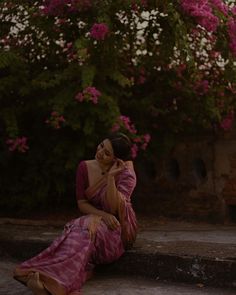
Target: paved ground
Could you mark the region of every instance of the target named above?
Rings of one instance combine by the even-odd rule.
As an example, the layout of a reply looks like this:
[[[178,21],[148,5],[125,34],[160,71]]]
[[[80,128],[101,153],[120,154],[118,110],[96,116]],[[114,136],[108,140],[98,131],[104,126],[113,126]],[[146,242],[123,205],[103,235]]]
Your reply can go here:
[[[101,275],[108,274],[107,278],[102,277],[90,282],[85,289],[88,295],[93,294],[94,285],[101,286],[101,290],[96,288],[96,294],[129,294],[125,292],[113,292],[115,284],[124,290],[129,282],[132,294],[141,294],[138,290],[143,286],[148,289],[142,294],[209,294],[236,294],[236,290],[230,293],[226,290],[217,289],[217,293],[212,289],[201,288],[171,284],[163,285],[159,281],[153,285],[153,281],[139,279],[140,285],[131,279],[131,275],[141,276],[151,279],[159,277],[162,281],[167,279],[182,282],[190,282],[195,285],[200,283],[205,285],[223,287],[236,287],[236,224],[221,225],[217,224],[192,223],[154,220],[146,217],[140,221],[140,229],[137,240],[132,250],[128,251],[119,261],[107,267],[99,269]],[[20,220],[0,218],[0,260],[6,253],[11,257],[0,264],[0,277],[5,278],[5,282],[0,282],[0,294],[27,295],[22,287],[9,279],[9,272],[14,259],[22,261],[31,257],[49,245],[54,238],[62,232],[65,220]],[[109,274],[124,276],[115,278],[113,284]],[[9,289],[2,289],[11,284]],[[15,293],[11,293],[13,288]]]
[[[148,230],[139,234],[139,238],[144,238],[148,240],[159,242],[170,242],[177,241],[175,242],[183,241],[187,241],[204,242],[208,243],[231,244],[236,244],[236,232],[231,228],[227,227],[223,229],[219,229],[213,228],[215,229],[195,230],[196,231],[190,230],[175,230],[174,232],[169,230]]]
[[[83,289],[83,295],[145,295],[215,295],[235,295],[235,290],[205,287],[203,284],[193,285],[181,284],[162,282],[145,279],[138,277],[114,276],[104,276],[98,275],[88,282]],[[11,278],[11,273],[16,262],[9,258],[3,258],[0,263],[0,295],[32,295],[32,293],[24,286]]]

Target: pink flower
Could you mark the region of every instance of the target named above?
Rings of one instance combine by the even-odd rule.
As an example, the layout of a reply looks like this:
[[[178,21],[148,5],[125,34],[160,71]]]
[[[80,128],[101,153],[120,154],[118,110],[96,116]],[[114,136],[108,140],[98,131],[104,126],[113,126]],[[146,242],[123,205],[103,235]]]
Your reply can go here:
[[[231,9],[231,13],[234,15],[236,15],[236,6],[233,6]]]
[[[45,121],[45,123],[50,125],[55,129],[59,129],[61,128],[61,124],[66,122],[65,118],[57,112],[56,111],[52,111],[54,112],[51,112],[51,117]]]
[[[146,81],[146,77],[141,75],[140,75],[138,79],[137,84],[144,84]]]
[[[129,136],[133,144],[132,143],[131,150],[131,154],[132,158],[135,158],[137,155],[140,148],[144,150],[147,148],[148,143],[149,143],[151,138],[150,134],[138,135],[135,127],[128,116],[126,116],[122,115],[117,118],[117,122],[114,124],[112,128],[112,132],[114,132],[120,130],[120,128],[123,133],[122,129],[126,129],[124,131],[125,134],[128,131]]]
[[[226,16],[228,15],[229,9],[229,8],[223,1],[219,0],[211,0],[212,5],[220,11]]]
[[[145,143],[149,143],[151,139],[151,135],[147,133],[148,134],[144,134],[143,137],[143,139]]]
[[[136,144],[133,144],[131,148],[131,156],[133,159],[137,157],[138,147]]]
[[[209,84],[208,80],[201,80],[203,81],[198,81],[195,86],[194,88],[197,93],[197,94],[202,95],[206,94],[209,90]]]
[[[141,146],[142,151],[143,150],[147,150],[146,149],[148,145],[147,143],[143,143]]]
[[[114,132],[118,131],[120,129],[120,125],[116,123],[112,126],[112,127],[111,131]]]
[[[236,21],[232,18],[231,17],[227,25],[228,26],[228,30],[229,40],[230,38],[229,46],[231,50],[233,55],[236,56]]]
[[[136,137],[132,140],[136,143],[141,143],[142,141],[141,137]]]
[[[108,27],[105,23],[95,23],[90,30],[90,36],[95,39],[98,40],[104,40],[105,38],[109,32],[109,28]]]
[[[98,98],[101,96],[101,92],[94,87],[88,86],[90,87],[85,88],[82,93],[80,91],[75,97],[75,99],[79,102],[81,102],[85,100],[90,101],[91,101],[95,104],[99,103],[98,102]]]
[[[84,100],[84,96],[83,93],[79,93],[81,92],[77,93],[76,97],[75,95],[75,100],[79,101],[77,102],[82,102]]]
[[[27,144],[27,138],[25,137],[18,137],[14,139],[9,139],[5,142],[9,145],[9,151],[14,152],[12,151],[17,151],[23,153],[25,153],[29,148]]]
[[[99,91],[94,87],[88,87],[84,90],[84,94],[87,95],[89,95],[90,100],[95,104],[99,103],[98,102],[98,96],[99,98],[101,96],[101,92]]]
[[[234,112],[232,111],[230,111],[225,118],[221,121],[220,126],[224,131],[227,131],[231,129],[234,121]]]
[[[136,134],[137,132],[136,128],[135,127],[133,123],[132,125],[130,118],[126,116],[122,115],[121,114],[120,119],[123,124],[125,128],[126,129],[131,133]]]
[[[217,28],[219,24],[219,18],[214,15],[212,11],[212,7],[210,5],[209,1],[205,0],[197,0],[199,1],[193,0],[182,0],[180,4],[184,12],[191,16],[195,18],[198,23],[206,29],[213,32],[216,31]]]
[[[41,12],[47,15],[57,16],[66,14],[67,13],[74,13],[81,10],[85,10],[91,7],[92,5],[92,1],[90,0],[45,0],[43,8]]]
[[[46,0],[45,3],[44,8],[42,10],[43,13],[47,15],[52,15],[54,16],[63,14],[66,6],[69,2],[69,0]]]
[[[52,117],[56,117],[60,114],[58,112],[54,111],[52,111],[51,114]]]

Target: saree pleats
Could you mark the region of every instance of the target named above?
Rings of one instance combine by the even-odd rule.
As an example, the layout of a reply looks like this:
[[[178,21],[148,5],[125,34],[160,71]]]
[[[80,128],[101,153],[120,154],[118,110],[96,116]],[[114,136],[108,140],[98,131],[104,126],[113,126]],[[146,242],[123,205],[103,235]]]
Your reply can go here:
[[[95,265],[100,264],[110,263],[118,259],[124,252],[126,247],[134,242],[136,235],[137,228],[136,223],[136,218],[130,202],[131,193],[129,194],[123,189],[133,184],[124,182],[135,182],[135,174],[132,178],[129,171],[124,171],[122,176],[117,180],[117,187],[120,189],[122,196],[119,208],[118,217],[120,225],[116,230],[112,230],[107,227],[105,223],[101,220],[96,228],[95,240],[91,240],[88,228],[93,219],[93,215],[86,215],[71,221],[67,223],[61,236],[54,240],[50,246],[39,254],[17,266],[14,272],[14,278],[26,285],[28,275],[33,272],[39,272],[39,276],[41,281],[47,290],[53,295],[79,295],[84,282],[91,276]],[[97,190],[88,201],[97,208],[106,211],[107,207],[104,196],[106,190],[104,185]]]

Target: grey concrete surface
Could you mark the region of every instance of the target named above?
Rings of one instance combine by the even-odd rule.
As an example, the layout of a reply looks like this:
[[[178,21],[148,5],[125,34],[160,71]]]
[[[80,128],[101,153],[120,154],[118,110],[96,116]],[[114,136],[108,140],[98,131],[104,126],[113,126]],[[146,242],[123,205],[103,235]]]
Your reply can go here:
[[[219,229],[215,229],[196,230],[177,230],[173,231],[151,230],[144,231],[139,234],[139,237],[149,240],[159,242],[174,242],[185,241],[204,242],[208,243],[231,244],[236,244],[236,229],[226,227],[224,230]]]
[[[154,279],[158,277],[162,280],[170,280],[184,282],[190,282],[194,284],[201,283],[213,286],[236,287],[236,224],[226,225],[216,225],[200,223],[172,222],[159,223],[154,220],[147,219],[142,222],[138,236],[133,248],[129,251],[115,263],[106,267],[97,270],[102,273],[131,276],[130,275],[141,276]],[[59,222],[56,223],[47,221],[3,219],[0,218],[0,257],[6,254],[20,261],[30,258],[48,246],[54,238],[61,234],[65,223]]]
[[[82,291],[82,295],[124,295],[122,294],[131,295],[201,295],[231,295],[235,294],[235,290],[214,288],[205,287],[203,284],[193,285],[181,284],[166,282],[162,282],[155,280],[146,279],[138,277],[116,276],[106,276],[96,275],[91,280],[86,283]],[[13,261],[8,258],[3,258],[0,263],[0,295],[33,295],[25,286],[12,279],[12,270],[17,262],[18,261]]]

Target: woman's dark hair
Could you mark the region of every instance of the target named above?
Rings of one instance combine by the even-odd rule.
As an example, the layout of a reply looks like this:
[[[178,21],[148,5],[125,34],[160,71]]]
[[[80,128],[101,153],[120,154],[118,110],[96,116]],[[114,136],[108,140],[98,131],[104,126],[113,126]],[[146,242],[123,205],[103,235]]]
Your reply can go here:
[[[115,158],[116,157],[122,160],[126,161],[131,159],[131,146],[132,144],[130,139],[129,138],[129,137],[122,133],[112,133],[107,136],[108,137],[106,138],[110,140],[113,150]]]

